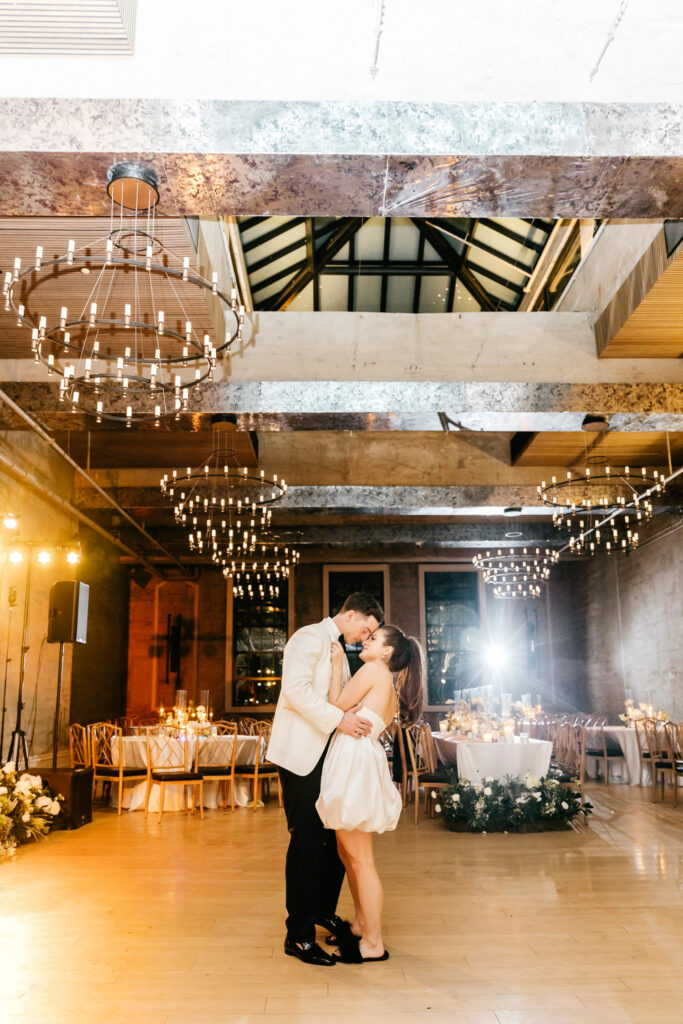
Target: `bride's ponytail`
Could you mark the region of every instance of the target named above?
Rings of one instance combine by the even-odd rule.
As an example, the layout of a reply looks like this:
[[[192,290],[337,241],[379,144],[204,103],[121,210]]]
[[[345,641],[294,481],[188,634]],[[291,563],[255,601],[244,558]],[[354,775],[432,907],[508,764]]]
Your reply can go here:
[[[406,636],[397,626],[385,625],[381,629],[385,643],[394,650],[387,666],[395,676],[399,705],[399,720],[402,725],[409,725],[419,720],[422,713],[424,694],[424,682],[426,674],[426,660],[422,646],[416,638]]]

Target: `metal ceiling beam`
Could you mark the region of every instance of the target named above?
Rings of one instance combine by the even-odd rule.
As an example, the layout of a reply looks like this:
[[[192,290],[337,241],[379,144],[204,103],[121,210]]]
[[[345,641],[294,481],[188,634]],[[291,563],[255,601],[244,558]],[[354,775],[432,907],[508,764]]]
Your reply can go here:
[[[476,263],[469,259],[466,265],[471,271],[481,275],[494,282],[512,291],[520,296],[524,294],[524,286],[514,283],[491,270]]]
[[[384,226],[383,249],[383,264],[388,266],[390,253],[391,233],[391,227],[392,221],[390,217],[385,217]],[[384,275],[381,282],[380,299],[380,312],[386,312],[388,287],[388,277]]]
[[[422,267],[424,260],[425,236],[420,232],[418,236],[418,245],[417,262],[419,270],[415,277],[413,295],[413,301],[412,310],[413,314],[419,313],[422,273]]]
[[[545,243],[536,242],[516,232],[499,221],[487,218],[480,218],[479,224],[490,229],[504,237],[536,252],[540,255],[543,250]]]
[[[305,222],[305,218],[301,217],[292,217],[287,221],[278,225],[272,229],[246,242],[243,242],[243,249],[245,254],[253,249],[274,239]],[[260,221],[271,218],[251,218]],[[243,224],[240,226],[242,230],[246,230]]]
[[[494,247],[473,237],[473,228],[479,222],[475,219],[472,223],[472,227],[465,233],[461,232],[446,219],[435,218],[429,222],[448,235],[463,243],[467,248],[481,251],[497,259],[522,273],[528,277],[533,272],[533,267],[519,260],[513,260]]]
[[[417,218],[411,218],[414,224],[441,258],[449,267],[452,274],[460,279],[482,310],[487,311],[494,311],[496,307],[494,302],[484,288],[466,269],[462,260],[440,231],[429,223]]]
[[[304,259],[295,262],[257,283],[252,283],[251,287],[253,295],[266,289],[278,281],[306,267],[306,260]],[[259,308],[268,309],[267,303]]]
[[[359,230],[368,218],[358,217],[356,218],[342,218],[339,224],[324,244],[317,249],[315,255],[315,266],[311,268],[305,265],[298,271],[294,279],[277,295],[265,302],[263,308],[267,310],[285,310],[313,279],[314,275],[320,271],[347,243],[352,236]]]

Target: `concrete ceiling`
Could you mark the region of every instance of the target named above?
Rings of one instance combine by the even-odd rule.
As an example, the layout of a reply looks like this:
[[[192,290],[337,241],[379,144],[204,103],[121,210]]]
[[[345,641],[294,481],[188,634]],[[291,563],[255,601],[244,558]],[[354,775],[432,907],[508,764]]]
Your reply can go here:
[[[521,312],[462,312],[428,312],[418,303],[418,313],[315,312],[315,302],[283,312],[251,311],[243,346],[218,365],[215,382],[196,398],[182,422],[117,432],[55,406],[52,386],[30,360],[12,320],[0,312],[0,387],[52,431],[122,504],[159,531],[170,529],[158,490],[158,474],[199,453],[210,440],[212,414],[232,412],[245,443],[257,431],[259,465],[285,476],[291,486],[279,525],[305,543],[413,550],[416,544],[460,550],[501,540],[510,527],[500,514],[506,505],[522,506],[521,541],[551,542],[552,530],[534,492],[538,477],[580,455],[582,418],[588,413],[608,415],[610,432],[600,444],[627,457],[648,456],[664,467],[663,431],[676,460],[683,431],[683,366],[674,348],[649,343],[638,320],[627,347],[619,347],[631,317],[646,315],[664,338],[680,312],[669,250],[661,259],[664,218],[683,218],[683,115],[678,50],[683,13],[678,3],[564,4],[536,0],[515,9],[498,0],[456,9],[449,0],[432,0],[417,11],[408,1],[326,3],[304,0],[281,6],[260,0],[242,7],[199,0],[194,5],[168,0],[161,20],[143,3],[125,28],[131,57],[80,56],[13,57],[0,64],[0,262],[35,246],[37,229],[51,240],[66,228],[87,233],[110,213],[103,187],[108,166],[117,159],[142,158],[156,169],[161,183],[160,230],[178,233],[171,246],[189,252],[204,275],[216,268],[222,285],[238,284],[248,310],[253,308],[235,217],[408,218],[560,218],[532,269],[533,287],[514,299]],[[531,312],[560,271],[570,233],[580,238],[579,261],[552,312]],[[95,517],[112,519],[96,490],[78,480],[73,501]],[[0,449],[11,449],[21,421],[2,407]],[[200,217],[196,256],[183,216]],[[520,435],[534,435],[519,461]]]

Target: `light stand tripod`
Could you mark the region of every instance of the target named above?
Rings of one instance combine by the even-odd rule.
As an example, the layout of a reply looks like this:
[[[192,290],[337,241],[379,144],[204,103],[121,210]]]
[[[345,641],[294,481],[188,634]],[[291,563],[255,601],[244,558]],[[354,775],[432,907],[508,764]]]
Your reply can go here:
[[[8,593],[8,612],[7,635],[2,704],[2,713],[0,729],[0,765],[3,761],[4,737],[6,713],[7,711],[6,700],[8,681],[8,671],[11,660],[9,656],[12,614],[13,610],[16,605],[16,587],[10,586]]]
[[[23,754],[24,770],[28,771],[28,747],[25,733],[21,726],[22,711],[25,705],[23,699],[23,691],[25,675],[27,654],[29,649],[28,638],[29,605],[30,593],[32,558],[32,552],[29,548],[27,564],[23,621],[23,635],[21,651],[19,682],[17,697],[17,717],[15,727],[11,735],[8,760],[14,762],[18,771],[20,767],[19,757]]]

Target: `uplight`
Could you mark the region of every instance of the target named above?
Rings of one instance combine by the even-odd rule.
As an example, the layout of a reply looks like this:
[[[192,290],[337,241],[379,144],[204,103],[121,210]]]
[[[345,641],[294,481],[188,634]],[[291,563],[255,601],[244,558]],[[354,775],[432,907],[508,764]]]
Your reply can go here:
[[[19,564],[22,560],[22,555],[21,551],[17,550],[12,550],[9,555],[9,561],[14,564]]]
[[[3,518],[3,526],[7,529],[16,529],[18,525],[17,518],[13,514],[9,513]]]
[[[52,557],[51,553],[47,550],[41,550],[38,554],[38,559],[39,563],[45,565],[50,563]]]
[[[80,561],[80,554],[77,549],[72,549],[67,552],[66,559],[69,564],[74,565],[78,564]]]

